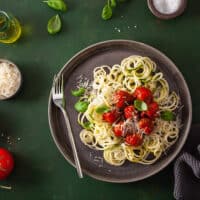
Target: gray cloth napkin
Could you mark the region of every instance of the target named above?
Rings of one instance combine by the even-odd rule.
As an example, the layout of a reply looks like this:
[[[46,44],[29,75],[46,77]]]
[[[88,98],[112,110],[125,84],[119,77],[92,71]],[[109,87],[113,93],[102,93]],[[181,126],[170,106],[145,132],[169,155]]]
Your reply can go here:
[[[174,195],[175,199],[180,200],[200,200],[200,125],[193,125],[187,141],[185,147],[184,145],[183,151],[180,155],[175,162],[174,167],[174,180],[175,178],[174,187]]]

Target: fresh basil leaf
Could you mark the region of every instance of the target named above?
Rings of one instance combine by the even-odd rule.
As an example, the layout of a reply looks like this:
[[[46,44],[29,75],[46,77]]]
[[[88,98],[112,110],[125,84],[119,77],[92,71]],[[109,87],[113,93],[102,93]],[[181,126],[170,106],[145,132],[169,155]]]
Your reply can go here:
[[[90,102],[83,101],[79,101],[75,103],[74,107],[76,111],[83,113],[87,110],[89,103]]]
[[[63,1],[65,0],[47,0],[42,2],[46,3],[50,8],[56,9],[54,10],[59,10],[65,12],[67,9],[67,4]]]
[[[82,124],[82,127],[88,130],[91,130],[92,124],[91,122],[86,122]]]
[[[72,90],[71,93],[72,95],[77,97],[82,96],[85,92],[85,88],[82,87],[76,90]]]
[[[134,106],[137,110],[142,111],[146,111],[148,108],[147,104],[143,101],[137,100],[134,101]]]
[[[61,20],[58,14],[50,18],[47,25],[47,29],[50,34],[54,34],[58,33],[61,29],[62,25]]]
[[[110,0],[110,3],[111,7],[116,7],[117,3],[116,5],[116,0]]]
[[[175,120],[175,116],[173,112],[166,110],[167,111],[162,111],[160,116],[162,117],[160,118],[166,121],[171,121]]]
[[[101,17],[102,15],[102,19],[107,20],[111,18],[112,16],[112,9],[110,5],[106,4],[103,8],[102,13]]]
[[[95,111],[100,114],[104,113],[109,111],[109,107],[105,106],[107,105],[103,105],[98,107],[97,107]]]

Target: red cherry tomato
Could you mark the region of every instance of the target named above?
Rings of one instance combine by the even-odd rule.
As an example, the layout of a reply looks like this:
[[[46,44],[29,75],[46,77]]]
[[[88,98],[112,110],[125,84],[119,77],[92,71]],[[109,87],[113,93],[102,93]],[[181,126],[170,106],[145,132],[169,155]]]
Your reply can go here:
[[[159,107],[157,103],[155,102],[153,102],[148,105],[148,110],[147,111],[143,111],[141,114],[142,117],[147,117],[152,118],[156,117],[157,113],[157,112],[159,109]]]
[[[12,171],[14,167],[14,160],[12,154],[7,150],[3,148],[0,148],[0,180],[2,180],[6,178]]]
[[[127,92],[122,90],[118,90],[114,95],[114,101],[117,108],[122,108],[126,106],[134,100],[133,96]]]
[[[119,118],[120,114],[117,110],[114,110],[107,112],[103,114],[103,120],[107,122],[112,124],[113,123]]]
[[[125,141],[128,145],[136,146],[140,146],[142,144],[143,140],[142,135],[138,133],[133,133],[135,134],[128,135],[126,136]]]
[[[147,135],[151,133],[153,130],[153,124],[151,119],[147,118],[142,118],[141,120],[140,118],[139,124],[139,128],[143,130],[146,135],[147,133]]]
[[[136,116],[136,112],[134,106],[132,105],[125,107],[124,111],[124,115],[126,119],[129,119],[134,117],[132,116]]]
[[[115,136],[119,137],[123,136],[123,128],[124,122],[120,121],[122,122],[120,122],[113,127],[113,129]]]
[[[145,103],[150,103],[152,101],[153,97],[151,90],[147,89],[149,88],[143,87],[137,87],[135,91],[134,92],[133,96],[137,99],[143,101],[147,102]]]

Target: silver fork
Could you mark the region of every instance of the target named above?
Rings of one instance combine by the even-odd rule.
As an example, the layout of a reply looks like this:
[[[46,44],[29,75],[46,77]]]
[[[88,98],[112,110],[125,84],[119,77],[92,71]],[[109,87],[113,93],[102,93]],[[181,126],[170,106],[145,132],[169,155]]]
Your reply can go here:
[[[73,154],[75,162],[75,164],[79,178],[83,178],[83,175],[79,159],[75,143],[71,127],[70,123],[69,118],[65,109],[64,108],[64,98],[63,81],[63,75],[58,76],[60,77],[56,76],[55,75],[54,80],[52,90],[52,97],[54,104],[58,107],[59,107],[62,112],[63,113],[67,128],[69,138],[72,149]]]

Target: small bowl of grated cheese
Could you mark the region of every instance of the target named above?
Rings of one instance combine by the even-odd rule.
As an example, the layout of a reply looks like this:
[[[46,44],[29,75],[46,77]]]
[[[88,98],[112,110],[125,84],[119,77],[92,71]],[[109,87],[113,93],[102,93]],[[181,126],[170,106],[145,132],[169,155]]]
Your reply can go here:
[[[14,97],[19,90],[21,86],[22,82],[22,77],[21,73],[19,69],[15,64],[10,61],[4,59],[0,59],[0,100],[5,100]]]

